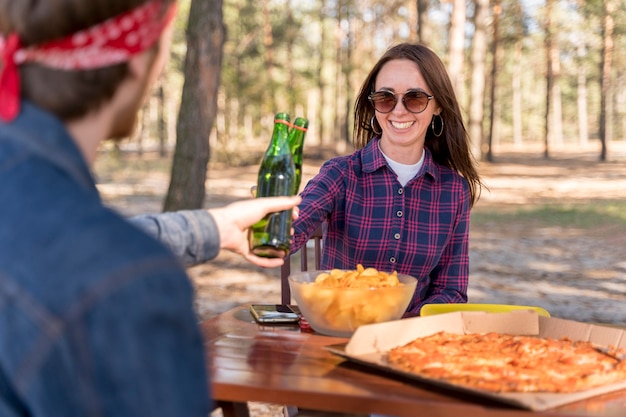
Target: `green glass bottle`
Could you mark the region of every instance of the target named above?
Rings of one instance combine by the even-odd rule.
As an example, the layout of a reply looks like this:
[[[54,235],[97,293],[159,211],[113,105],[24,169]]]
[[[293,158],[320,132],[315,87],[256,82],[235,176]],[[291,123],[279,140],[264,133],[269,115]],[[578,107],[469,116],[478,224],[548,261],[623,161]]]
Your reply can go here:
[[[294,195],[298,194],[300,188],[302,175],[303,153],[304,141],[308,127],[309,121],[305,118],[299,117],[295,119],[289,137],[289,142],[295,165],[296,177],[294,189]]]
[[[273,135],[269,146],[260,165],[256,193],[256,197],[285,196],[293,195],[296,178],[295,166],[289,143],[289,133],[290,121],[288,113],[278,113],[275,118]],[[292,222],[292,210],[287,210],[282,212],[272,213],[252,226],[250,233],[250,249],[257,256],[272,258],[283,258],[289,254]]]

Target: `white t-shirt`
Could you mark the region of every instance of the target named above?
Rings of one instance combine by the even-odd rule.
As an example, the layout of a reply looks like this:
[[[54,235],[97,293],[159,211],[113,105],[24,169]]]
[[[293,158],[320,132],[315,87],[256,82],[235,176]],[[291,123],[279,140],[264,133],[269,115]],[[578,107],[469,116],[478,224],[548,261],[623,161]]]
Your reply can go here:
[[[395,161],[390,158],[386,155],[380,150],[389,165],[394,172],[397,176],[398,180],[403,187],[418,173],[422,166],[424,162],[424,152],[422,152],[422,156],[418,162],[414,164],[402,164]]]

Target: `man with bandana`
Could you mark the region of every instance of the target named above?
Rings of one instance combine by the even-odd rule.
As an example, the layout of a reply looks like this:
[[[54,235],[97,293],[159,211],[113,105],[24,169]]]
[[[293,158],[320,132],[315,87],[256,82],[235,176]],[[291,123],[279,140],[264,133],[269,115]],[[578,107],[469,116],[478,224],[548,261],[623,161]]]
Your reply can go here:
[[[174,0],[59,0],[33,1],[0,0],[0,416],[198,416],[207,417],[212,408],[202,340],[192,306],[193,289],[178,258],[153,236],[172,241],[172,232],[155,230],[164,223],[139,218],[149,234],[103,205],[90,172],[101,141],[126,137],[132,130],[138,109],[168,55],[172,18],[176,12]],[[298,197],[236,202],[221,209],[173,214],[174,222],[202,222],[207,233],[199,244],[202,259],[214,257],[220,249],[229,249],[260,266],[279,266],[283,260],[260,259],[249,253],[246,229],[269,212],[289,209],[299,202]]]

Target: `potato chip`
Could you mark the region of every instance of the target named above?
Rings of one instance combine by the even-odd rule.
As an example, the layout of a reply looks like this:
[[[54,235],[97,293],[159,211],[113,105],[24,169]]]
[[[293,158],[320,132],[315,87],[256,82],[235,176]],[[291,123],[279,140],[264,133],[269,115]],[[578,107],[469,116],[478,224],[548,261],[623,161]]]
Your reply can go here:
[[[397,271],[390,273],[379,271],[375,268],[364,268],[362,264],[358,264],[355,270],[346,271],[338,269],[334,269],[327,273],[320,273],[315,280],[315,284],[332,287],[351,288],[375,288],[396,286],[401,285],[397,276]]]

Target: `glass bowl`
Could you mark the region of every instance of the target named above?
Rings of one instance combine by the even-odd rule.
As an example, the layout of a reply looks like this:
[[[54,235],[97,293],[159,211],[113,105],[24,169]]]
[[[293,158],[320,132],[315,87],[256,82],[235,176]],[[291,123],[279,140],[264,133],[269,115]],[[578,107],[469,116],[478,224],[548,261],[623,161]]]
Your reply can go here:
[[[411,301],[417,284],[417,279],[413,276],[398,274],[398,279],[402,285],[391,287],[363,288],[340,288],[317,285],[313,284],[318,275],[327,271],[316,270],[291,274],[288,279],[292,295],[302,314],[312,328],[318,333],[331,336],[348,337],[361,325],[383,322],[400,319]]]

